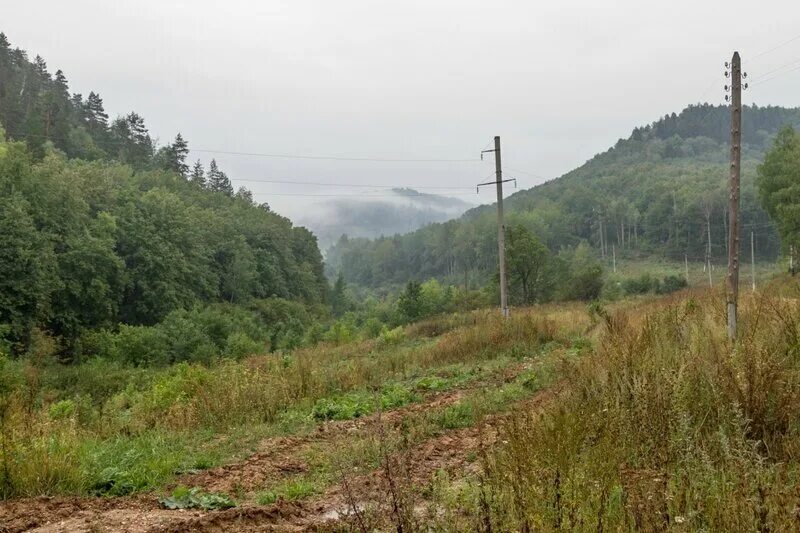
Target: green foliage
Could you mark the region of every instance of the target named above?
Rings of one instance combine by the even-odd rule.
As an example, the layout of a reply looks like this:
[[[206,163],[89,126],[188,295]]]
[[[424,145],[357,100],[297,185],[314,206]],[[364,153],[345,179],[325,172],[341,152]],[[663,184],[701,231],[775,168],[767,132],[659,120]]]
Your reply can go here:
[[[411,280],[406,285],[405,289],[400,295],[397,302],[398,310],[401,315],[405,320],[412,321],[423,316],[424,312],[424,307],[422,290],[421,286],[418,282]]]
[[[660,281],[649,273],[645,273],[637,277],[625,279],[622,283],[622,288],[627,295],[639,295],[653,292],[657,294],[670,294],[688,286],[685,277],[676,275],[667,275]]]
[[[687,282],[684,276],[668,275],[659,283],[656,289],[656,294],[669,294],[687,287]]]
[[[196,487],[190,488],[183,486],[179,486],[173,492],[171,496],[159,499],[159,503],[164,507],[170,510],[198,508],[205,510],[215,510],[232,508],[237,505],[226,495],[206,492]]]
[[[625,293],[630,295],[645,294],[654,291],[658,286],[658,280],[653,278],[648,272],[636,278],[631,278],[624,280],[622,285]]]
[[[384,325],[381,330],[378,337],[380,344],[385,345],[392,345],[400,343],[405,337],[405,332],[403,328],[399,326],[391,330]]]
[[[773,148],[767,153],[762,164],[758,168],[758,192],[765,209],[776,225],[785,249],[792,247],[796,254],[800,247],[800,136],[793,128],[786,128],[780,131],[775,141]]]
[[[362,392],[321,399],[316,402],[311,411],[312,417],[317,420],[347,420],[361,417],[370,414],[379,408],[383,410],[393,409],[413,402],[419,399],[418,395],[408,386],[394,383],[383,387],[379,395],[372,395]]]
[[[725,226],[722,220],[727,202],[729,110],[726,106],[691,106],[643,128],[636,128],[630,137],[559,178],[512,195],[505,201],[508,231],[507,246],[512,248],[515,229],[523,226],[555,256],[586,242],[594,256],[609,266],[613,252],[619,257],[665,257],[682,261],[685,255],[703,258],[707,245],[706,221],[710,222],[712,250],[715,260],[724,258]],[[496,207],[488,205],[475,208],[456,220],[429,225],[407,235],[389,236],[373,240],[349,238],[338,241],[327,254],[330,270],[343,273],[350,283],[373,287],[395,286],[411,279],[438,278],[441,282],[483,284],[497,271]],[[758,227],[756,254],[771,261],[780,250],[775,229],[760,204],[755,185],[757,163],[782,125],[800,125],[800,112],[796,109],[751,106],[744,109],[741,203],[742,220]],[[596,299],[601,285],[596,267],[572,274],[587,289],[578,291],[582,300]],[[554,296],[573,298],[569,291],[559,287]],[[519,290],[518,301],[524,300],[524,291]]]
[[[515,225],[507,229],[506,253],[509,278],[509,289],[512,294],[519,294],[518,299],[524,304],[546,301],[550,297],[555,281],[548,271],[550,264],[550,254],[546,247],[527,229],[521,225]]]
[[[28,60],[23,50],[13,50],[4,35],[0,40],[0,116],[5,121],[0,160],[0,319],[1,342],[20,354],[27,350],[35,327],[51,332],[59,343],[61,359],[74,360],[84,356],[82,340],[90,330],[117,330],[120,323],[131,327],[150,326],[169,320],[163,329],[180,337],[165,352],[163,335],[143,330],[120,331],[120,335],[133,343],[135,353],[127,357],[134,363],[210,358],[213,354],[198,347],[209,333],[175,319],[174,313],[223,302],[247,306],[255,300],[281,298],[312,307],[326,302],[328,287],[315,237],[303,228],[293,227],[290,221],[253,202],[246,190],[234,195],[230,182],[213,160],[207,180],[194,175],[189,182],[188,144],[179,133],[171,144],[158,148],[149,134],[142,117],[134,112],[109,122],[101,96],[91,92],[87,99],[69,94],[66,78],[60,71],[51,76],[43,59]],[[272,348],[293,347],[302,339],[304,327],[286,323],[270,327]],[[241,354],[254,348],[241,335],[228,341],[214,338],[218,352]],[[252,340],[262,341],[245,330]],[[143,345],[153,341],[151,350]]]

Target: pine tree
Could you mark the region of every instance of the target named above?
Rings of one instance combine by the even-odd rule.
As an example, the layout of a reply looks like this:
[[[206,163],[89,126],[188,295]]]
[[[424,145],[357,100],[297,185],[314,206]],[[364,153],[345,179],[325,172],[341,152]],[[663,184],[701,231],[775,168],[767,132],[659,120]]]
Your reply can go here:
[[[50,80],[50,75],[47,69],[47,65],[45,61],[41,56],[37,55],[34,60],[34,71],[44,80]]]
[[[105,130],[108,126],[108,115],[104,110],[103,101],[99,94],[92,92],[90,92],[85,104],[85,111],[88,119],[90,131],[95,132],[101,130]]]
[[[226,174],[218,168],[216,161],[212,159],[208,173],[207,180],[207,185],[210,190],[223,193],[229,196],[233,196],[233,188]]]
[[[178,133],[172,145],[172,148],[175,156],[176,170],[179,174],[185,178],[188,176],[189,170],[189,166],[185,163],[189,153],[188,144],[183,138],[180,133]]]
[[[197,184],[201,187],[206,187],[205,173],[204,168],[200,161],[198,159],[192,169],[190,177],[190,181]]]

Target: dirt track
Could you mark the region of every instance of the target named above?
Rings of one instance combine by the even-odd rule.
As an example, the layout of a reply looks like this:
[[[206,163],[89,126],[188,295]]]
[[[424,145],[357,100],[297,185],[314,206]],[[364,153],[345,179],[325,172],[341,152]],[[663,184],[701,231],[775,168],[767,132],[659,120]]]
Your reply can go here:
[[[347,488],[341,483],[334,484],[318,496],[295,502],[280,501],[268,506],[248,504],[222,511],[166,510],[160,507],[155,494],[116,498],[41,498],[17,500],[0,503],[0,533],[28,531],[45,532],[85,532],[120,531],[140,533],[166,531],[318,531],[345,525],[351,517],[351,508],[386,501],[388,486],[384,468],[365,473],[343,475]],[[259,450],[245,460],[183,477],[179,483],[216,492],[237,492],[251,495],[264,486],[307,470],[302,451],[313,445],[331,443],[346,436],[400,424],[410,414],[454,404],[464,395],[463,389],[430,396],[423,402],[393,411],[356,420],[323,424],[313,435],[265,439],[259,446]],[[423,441],[404,452],[402,458],[390,457],[390,461],[402,461],[403,476],[409,484],[421,487],[428,483],[435,472],[444,470],[454,478],[461,478],[477,466],[468,460],[483,445],[492,443],[496,437],[496,426],[503,416],[488,416],[477,426],[445,432]],[[523,402],[526,409],[536,409],[556,394],[550,389],[539,392]]]

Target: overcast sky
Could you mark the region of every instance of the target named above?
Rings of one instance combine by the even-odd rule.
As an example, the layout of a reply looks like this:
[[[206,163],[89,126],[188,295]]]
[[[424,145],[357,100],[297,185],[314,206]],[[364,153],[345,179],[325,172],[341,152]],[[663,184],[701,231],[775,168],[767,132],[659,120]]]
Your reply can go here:
[[[568,171],[629,134],[631,129],[699,101],[723,102],[723,64],[737,48],[752,80],[795,60],[800,67],[800,38],[768,51],[800,35],[800,1],[779,1],[559,2],[442,0],[364,1],[341,0],[189,1],[30,0],[3,3],[0,26],[13,44],[45,58],[51,70],[63,69],[74,92],[99,91],[111,116],[135,110],[144,116],[152,134],[165,143],[180,131],[194,149],[342,157],[474,159],[495,135],[501,135],[506,172],[526,188]],[[492,190],[475,197],[473,185],[493,172],[493,161],[405,163],[260,158],[195,152],[191,155],[206,162],[214,156],[237,185],[245,185],[280,212],[296,218],[329,195],[381,195],[380,189],[281,185],[239,181],[273,179],[347,184],[467,187],[453,191],[469,202],[491,202]],[[787,68],[745,93],[745,103],[800,106],[800,71]]]

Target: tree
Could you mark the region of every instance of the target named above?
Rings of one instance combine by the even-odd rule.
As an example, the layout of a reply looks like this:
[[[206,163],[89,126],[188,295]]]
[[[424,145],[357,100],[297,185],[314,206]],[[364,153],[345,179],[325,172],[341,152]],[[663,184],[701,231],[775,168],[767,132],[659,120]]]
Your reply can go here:
[[[420,283],[412,280],[408,282],[404,290],[400,295],[397,302],[398,310],[401,315],[405,320],[412,321],[419,318],[423,315],[424,309],[421,286]]]
[[[205,171],[203,166],[199,160],[197,160],[192,169],[190,177],[190,181],[197,184],[201,187],[206,187]]]
[[[207,176],[207,187],[214,192],[219,192],[231,196],[233,195],[233,188],[230,181],[225,173],[218,168],[216,161],[212,159]]]
[[[173,143],[167,145],[159,149],[157,155],[157,167],[173,172],[187,180],[189,176],[189,168],[186,161],[189,152],[188,145],[179,132]]]
[[[107,130],[108,125],[108,114],[104,111],[103,101],[99,94],[94,92],[90,92],[85,104],[85,110],[89,126],[89,130],[94,133]]]
[[[126,116],[116,119],[111,126],[112,140],[115,144],[117,156],[121,162],[128,164],[139,171],[149,167],[153,161],[153,142],[150,137],[143,118],[133,111]]]
[[[800,250],[800,136],[791,128],[784,128],[776,137],[773,147],[766,155],[763,162],[758,168],[758,189],[762,204],[765,210],[777,226],[784,248],[795,254]],[[793,264],[797,263],[795,255]]]
[[[600,295],[603,285],[603,269],[596,259],[590,246],[583,242],[574,249],[563,254],[561,269],[563,273],[560,277],[563,281],[561,297],[568,300],[578,300],[587,301],[596,300]]]
[[[188,144],[179,132],[174,141],[170,146],[170,152],[172,156],[172,165],[171,169],[181,176],[187,178],[189,170],[186,160],[189,153]]]
[[[331,304],[333,315],[339,317],[349,310],[352,305],[347,294],[347,289],[343,274],[339,273],[334,284],[331,294]]]
[[[507,233],[506,252],[511,294],[521,293],[521,300],[525,305],[546,300],[549,296],[552,286],[552,280],[547,280],[547,270],[549,259],[549,251],[531,232],[521,225],[509,226]]]
[[[54,269],[52,247],[37,231],[26,201],[18,193],[10,196],[0,198],[0,240],[3,244],[0,248],[0,340],[10,344],[15,352],[20,353],[27,349],[34,328],[47,316],[49,299],[55,285]]]

